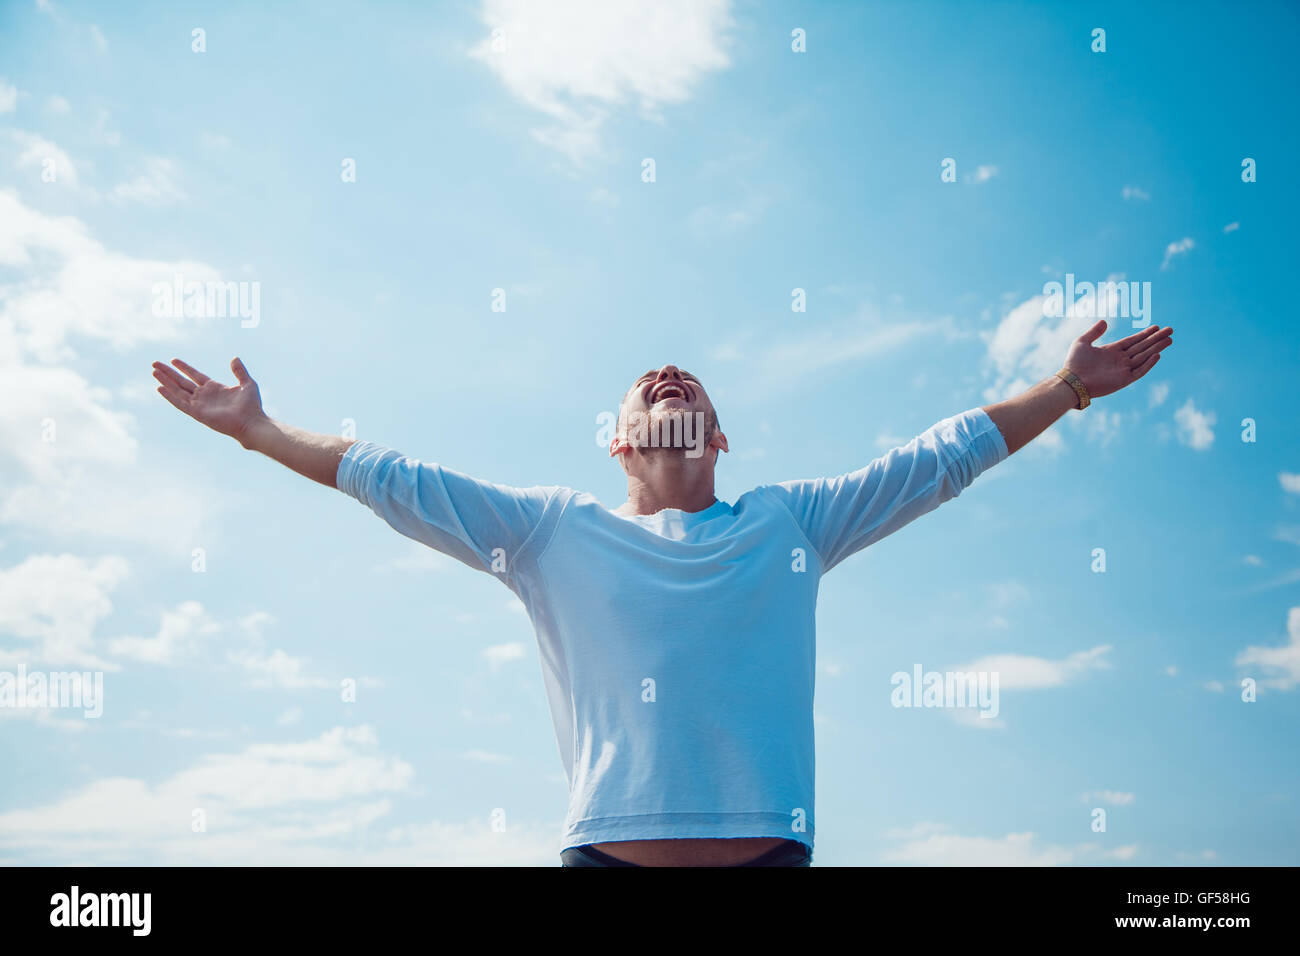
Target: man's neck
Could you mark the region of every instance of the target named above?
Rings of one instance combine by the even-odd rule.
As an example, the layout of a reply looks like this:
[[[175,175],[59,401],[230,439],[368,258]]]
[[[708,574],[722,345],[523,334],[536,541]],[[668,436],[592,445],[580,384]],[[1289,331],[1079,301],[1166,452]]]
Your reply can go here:
[[[621,515],[650,515],[666,509],[674,509],[689,513],[704,511],[717,501],[714,490],[713,476],[710,469],[707,473],[701,469],[694,474],[684,473],[681,469],[670,475],[653,476],[672,479],[668,481],[653,481],[648,479],[652,476],[628,475],[628,500],[614,511]]]

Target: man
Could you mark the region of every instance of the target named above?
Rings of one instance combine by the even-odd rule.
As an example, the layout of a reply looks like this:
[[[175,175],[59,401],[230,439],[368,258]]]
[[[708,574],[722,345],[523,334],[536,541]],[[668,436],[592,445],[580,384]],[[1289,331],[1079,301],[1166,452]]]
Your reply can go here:
[[[815,605],[820,574],[959,493],[984,470],[1022,447],[1066,413],[1144,377],[1172,341],[1172,328],[1150,327],[1106,346],[1094,346],[1107,327],[1101,320],[1072,344],[1062,370],[1014,398],[943,420],[906,445],[845,476],[760,486],[729,505],[714,496],[715,463],[728,444],[706,391],[697,378],[669,364],[643,374],[626,393],[611,450],[628,476],[628,501],[611,511],[590,495],[559,487],[513,488],[491,484],[368,442],[311,433],[271,420],[262,410],[258,388],[238,357],[230,364],[238,384],[224,387],[178,359],[153,365],[161,394],[185,414],[304,475],[359,499],[401,533],[498,577],[521,597],[536,631],[548,701],[571,792],[561,858],[565,866],[808,866],[813,846]]]

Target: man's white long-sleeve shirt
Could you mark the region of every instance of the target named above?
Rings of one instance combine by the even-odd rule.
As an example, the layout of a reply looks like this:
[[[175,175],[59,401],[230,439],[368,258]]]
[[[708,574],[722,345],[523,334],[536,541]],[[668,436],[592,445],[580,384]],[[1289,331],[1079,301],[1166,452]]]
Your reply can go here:
[[[523,601],[537,634],[544,684],[571,795],[562,846],[640,839],[782,837],[813,845],[814,761],[815,608],[820,576],[839,562],[948,500],[1008,454],[1003,437],[984,411],[974,409],[932,426],[911,442],[844,476],[765,485],[696,513],[670,509],[646,516],[618,516],[589,494],[562,487],[515,488],[491,484],[366,441],[355,442],[340,462],[336,484],[409,537],[502,579]]]

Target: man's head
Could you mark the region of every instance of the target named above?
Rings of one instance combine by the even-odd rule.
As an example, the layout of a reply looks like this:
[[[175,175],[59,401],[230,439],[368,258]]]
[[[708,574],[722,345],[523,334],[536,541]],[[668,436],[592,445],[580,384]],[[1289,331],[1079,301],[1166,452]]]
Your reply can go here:
[[[610,456],[618,458],[629,476],[642,464],[667,458],[700,464],[710,469],[715,466],[719,452],[728,450],[726,437],[719,429],[717,415],[712,403],[699,380],[689,373],[670,364],[646,372],[635,381],[626,393],[620,406],[617,434],[610,444]]]

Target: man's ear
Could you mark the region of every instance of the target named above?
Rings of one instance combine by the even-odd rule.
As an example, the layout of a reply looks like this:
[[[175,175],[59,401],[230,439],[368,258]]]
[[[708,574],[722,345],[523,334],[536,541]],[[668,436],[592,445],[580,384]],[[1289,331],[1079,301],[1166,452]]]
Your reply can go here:
[[[723,452],[729,452],[728,442],[725,433],[716,430],[709,443],[709,447],[716,448]]]
[[[610,457],[616,458],[626,474],[628,469],[627,456],[631,450],[631,445],[616,437],[611,440],[609,447],[609,453]]]

